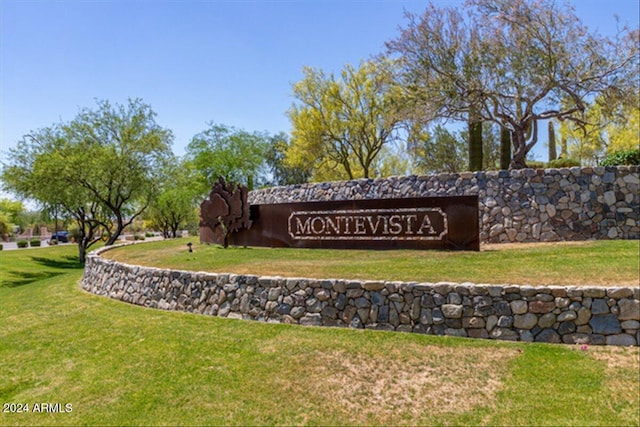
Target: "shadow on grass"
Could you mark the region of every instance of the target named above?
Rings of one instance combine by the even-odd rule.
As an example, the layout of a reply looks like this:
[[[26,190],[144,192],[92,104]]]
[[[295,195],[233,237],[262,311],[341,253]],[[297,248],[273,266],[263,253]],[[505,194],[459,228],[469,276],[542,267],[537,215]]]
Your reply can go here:
[[[30,257],[36,267],[34,271],[21,271],[19,270],[7,271],[0,283],[0,287],[14,288],[27,285],[38,281],[51,278],[68,272],[68,270],[77,270],[84,267],[75,256],[68,256],[56,259],[41,257]]]
[[[55,259],[48,258],[42,257],[31,257],[32,261],[36,263],[49,268],[64,269],[83,269],[83,264],[81,264],[76,256],[69,255],[64,257]]]
[[[0,283],[0,287],[14,288],[27,285],[35,282],[53,277],[63,274],[65,272],[57,271],[31,272],[18,271],[8,271],[7,274],[8,278],[3,279]]]

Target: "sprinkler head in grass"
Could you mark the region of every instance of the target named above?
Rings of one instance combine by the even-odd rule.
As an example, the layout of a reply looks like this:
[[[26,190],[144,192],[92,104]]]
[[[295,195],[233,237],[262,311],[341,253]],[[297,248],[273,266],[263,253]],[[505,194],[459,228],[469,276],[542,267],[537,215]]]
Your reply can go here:
[[[192,247],[192,243],[190,242],[188,242],[187,245],[190,253],[193,252]]]

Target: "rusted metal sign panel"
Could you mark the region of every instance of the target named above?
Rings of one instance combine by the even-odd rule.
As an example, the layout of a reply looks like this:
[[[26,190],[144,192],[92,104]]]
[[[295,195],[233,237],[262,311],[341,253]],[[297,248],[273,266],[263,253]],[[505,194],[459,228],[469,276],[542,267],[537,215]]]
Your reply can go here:
[[[430,249],[479,250],[478,196],[456,196],[452,197],[358,200],[254,205],[250,207],[251,227],[231,234],[228,241],[231,245],[281,247],[360,249]]]

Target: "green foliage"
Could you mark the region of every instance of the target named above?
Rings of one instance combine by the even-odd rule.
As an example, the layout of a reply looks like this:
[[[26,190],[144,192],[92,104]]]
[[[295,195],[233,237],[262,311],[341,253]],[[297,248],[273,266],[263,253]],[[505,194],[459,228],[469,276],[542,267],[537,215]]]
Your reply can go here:
[[[159,186],[160,190],[158,195],[152,202],[146,217],[150,220],[150,226],[154,229],[162,232],[165,238],[175,237],[179,228],[197,228],[198,222],[197,208],[204,197],[200,193],[198,185],[194,185],[194,174],[189,170],[187,162],[176,159],[168,165],[164,174],[166,178]]]
[[[326,180],[364,178],[373,177],[376,172],[377,159],[383,147],[396,140],[396,129],[400,121],[393,113],[394,96],[398,88],[392,84],[390,61],[363,62],[358,68],[346,64],[339,77],[308,67],[304,69],[304,78],[292,87],[296,101],[289,112],[292,128],[292,145],[287,149],[286,162],[290,167],[305,168],[312,167],[314,180]]]
[[[615,151],[609,154],[602,160],[601,165],[604,166],[634,165],[640,165],[640,149],[634,149],[628,150]]]
[[[553,160],[552,160],[548,163],[548,167],[551,168],[568,168],[572,167],[581,166],[580,162],[578,160],[570,158],[566,158],[562,157],[564,158],[560,158]]]
[[[0,210],[0,239],[3,235],[11,233],[11,224],[9,221],[8,215],[4,212]]]
[[[546,166],[545,162],[532,160],[527,160],[526,163],[528,168],[535,169],[544,169]]]
[[[207,129],[193,137],[186,149],[186,157],[187,167],[194,173],[191,184],[197,188],[199,194],[204,198],[209,193],[211,186],[219,177],[223,177],[227,182],[235,182],[247,186],[250,190],[261,185],[266,181],[265,156],[268,146],[268,134],[258,132],[249,132],[224,125],[210,122]]]
[[[40,239],[34,238],[35,239],[31,239],[30,242],[29,241],[31,247],[37,247],[41,246],[41,242]]]
[[[84,259],[87,248],[99,240],[104,230],[108,236],[107,244],[114,243],[124,228],[135,220],[146,208],[155,195],[163,164],[170,154],[171,132],[156,124],[154,111],[140,100],[130,100],[126,106],[119,105],[113,106],[107,101],[99,101],[96,110],[84,109],[71,122],[59,124],[33,132],[22,139],[14,149],[10,150],[8,164],[2,169],[2,180],[6,189],[24,197],[36,200],[49,211],[59,213],[64,217],[73,219],[77,223],[80,258]]]
[[[28,247],[29,243],[27,240],[21,239],[16,242],[18,248],[24,248]]]
[[[312,164],[291,164],[286,161],[287,151],[291,148],[291,143],[286,133],[280,133],[271,137],[265,155],[265,160],[273,178],[271,184],[275,186],[282,185],[290,185],[304,183],[308,182],[312,175]]]
[[[460,172],[467,169],[467,162],[466,158],[467,148],[464,137],[459,134],[454,133],[439,125],[437,125],[430,134],[426,130],[419,133],[414,130],[412,136],[411,145],[414,156],[416,167],[419,173]]]
[[[3,249],[3,244],[0,244],[0,251],[4,250]]]
[[[609,139],[607,148],[607,152],[632,150],[640,146],[640,108],[636,102],[622,108],[615,117],[613,121],[607,126],[607,134]]]
[[[26,225],[21,220],[21,216],[27,211],[23,203],[19,201],[16,201],[5,198],[1,198],[0,201],[0,216],[1,214],[0,220],[4,220],[7,225],[10,224],[18,225],[23,227]]]

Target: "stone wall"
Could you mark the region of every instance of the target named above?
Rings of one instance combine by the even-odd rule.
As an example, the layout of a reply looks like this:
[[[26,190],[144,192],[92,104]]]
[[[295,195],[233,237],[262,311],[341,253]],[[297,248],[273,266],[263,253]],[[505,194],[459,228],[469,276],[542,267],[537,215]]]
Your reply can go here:
[[[480,238],[482,242],[511,242],[556,241],[598,239],[640,239],[640,225],[639,166],[626,167],[609,167],[548,169],[542,170],[527,169],[519,170],[398,177],[276,187],[254,191],[249,194],[249,202],[255,204],[331,200],[471,195],[479,195],[480,223]]]
[[[469,283],[420,283],[268,277],[166,270],[128,265],[101,258],[98,251],[88,255],[81,286],[87,291],[145,307],[184,311],[231,318],[306,325],[351,327],[479,338],[577,344],[614,345],[637,345],[640,341],[640,288],[609,287],[542,287],[499,285],[476,285]]]

